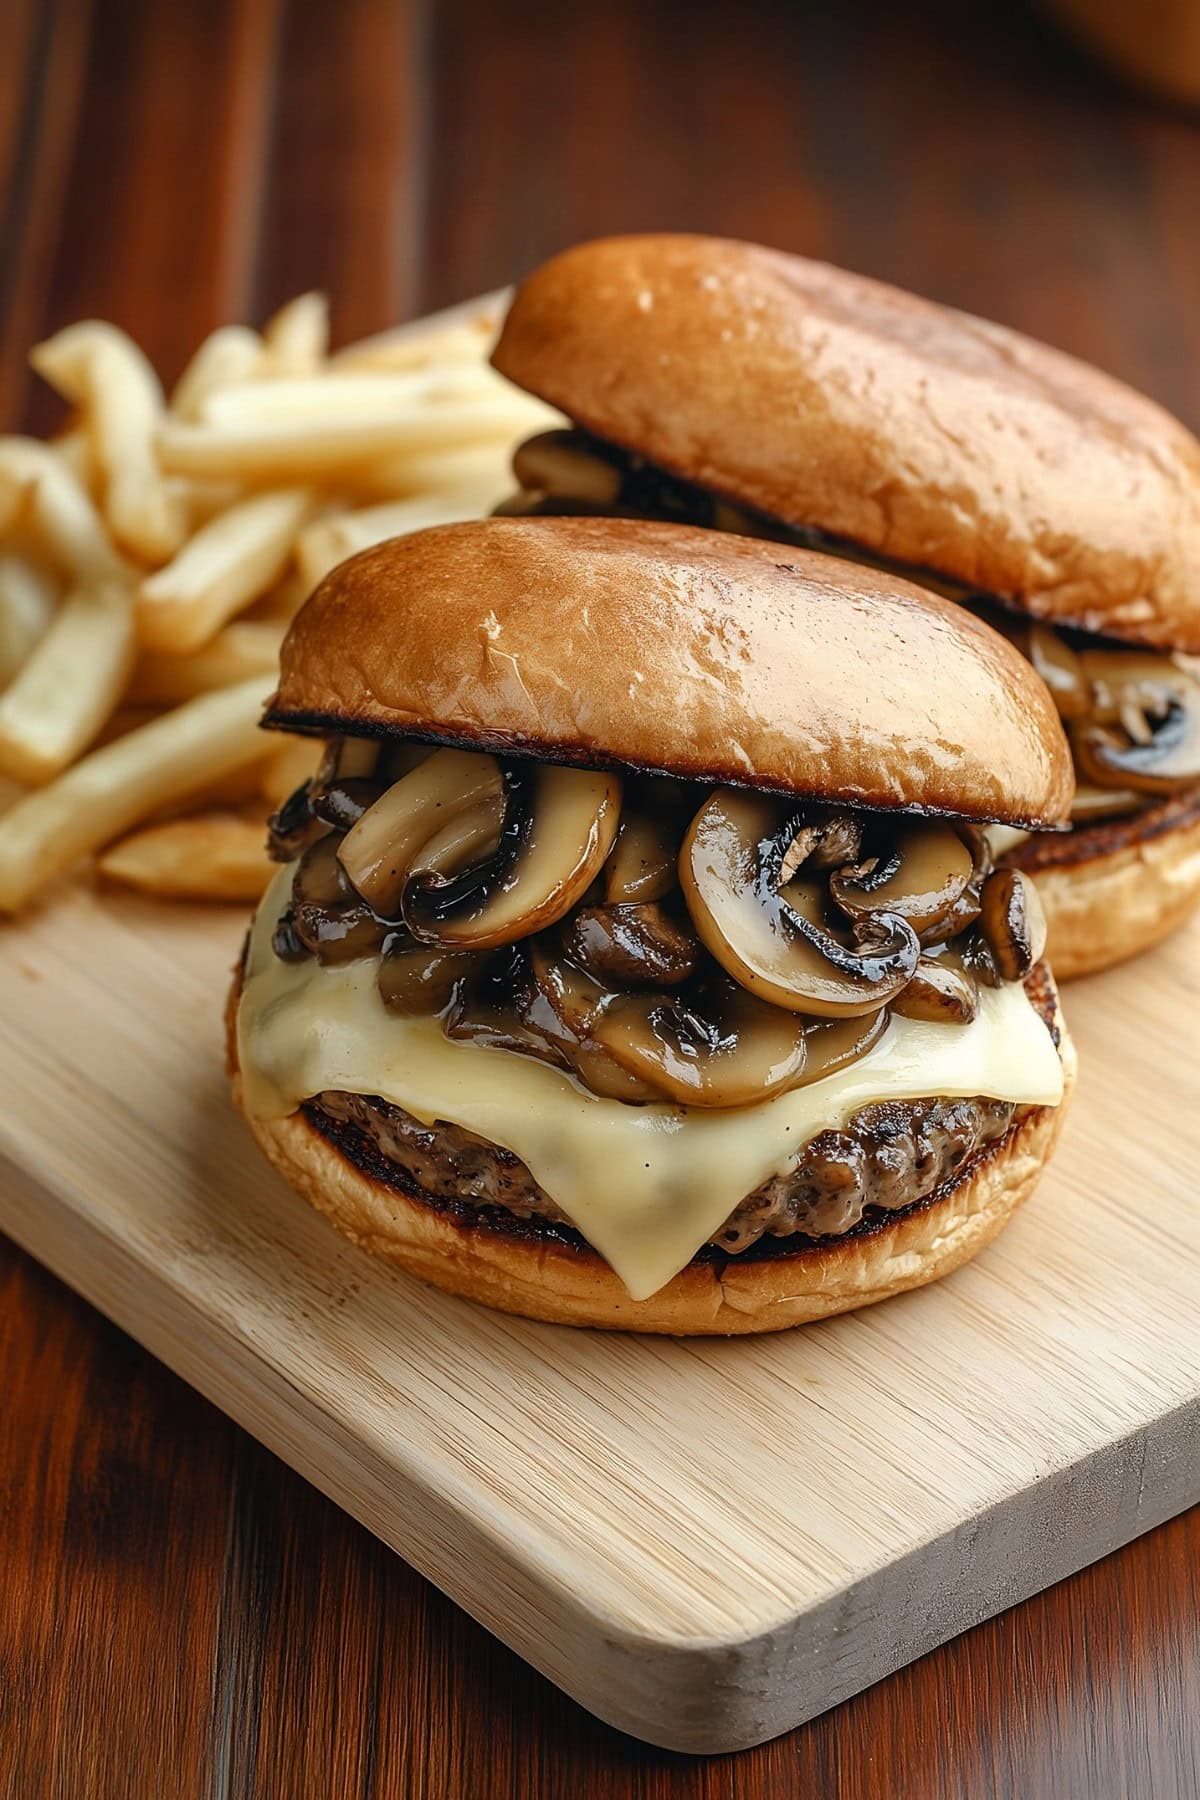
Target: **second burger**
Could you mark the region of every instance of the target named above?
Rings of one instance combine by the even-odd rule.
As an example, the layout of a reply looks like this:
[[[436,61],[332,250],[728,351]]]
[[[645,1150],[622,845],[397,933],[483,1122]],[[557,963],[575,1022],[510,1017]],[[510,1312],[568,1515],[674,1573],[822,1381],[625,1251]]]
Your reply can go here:
[[[585,244],[552,260],[519,287],[493,359],[502,373],[565,411],[579,428],[540,435],[517,451],[515,512],[599,512],[666,518],[761,537],[772,536],[883,564],[980,610],[1031,659],[1054,695],[1070,737],[1079,780],[1069,833],[1046,838],[996,833],[996,854],[1036,877],[1048,915],[1051,960],[1062,977],[1100,969],[1150,947],[1200,903],[1200,680],[1178,653],[1200,651],[1200,443],[1161,407],[1096,369],[1010,330],[833,267],[749,244],[700,237],[647,235]]]

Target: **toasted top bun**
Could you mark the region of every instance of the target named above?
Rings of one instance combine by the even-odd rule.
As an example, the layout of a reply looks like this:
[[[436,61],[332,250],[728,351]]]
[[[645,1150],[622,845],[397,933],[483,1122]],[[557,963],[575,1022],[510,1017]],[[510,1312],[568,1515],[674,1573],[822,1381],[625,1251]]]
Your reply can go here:
[[[570,250],[543,266],[518,289],[492,360],[499,370],[591,431],[692,482],[796,526],[814,526],[904,565],[925,568],[1003,598],[1039,616],[1158,646],[1200,650],[1200,443],[1162,408],[1094,368],[1009,330],[819,263],[743,243],[699,237],[659,235],[606,239]]]
[[[1064,822],[1074,786],[1069,751],[1049,693],[1014,647],[969,614],[890,575],[824,556],[724,534],[644,521],[557,518],[486,520],[434,528],[376,546],[341,564],[324,580],[296,618],[282,648],[280,683],[264,722],[291,730],[398,734],[588,766],[628,766],[860,805],[1045,826]]]

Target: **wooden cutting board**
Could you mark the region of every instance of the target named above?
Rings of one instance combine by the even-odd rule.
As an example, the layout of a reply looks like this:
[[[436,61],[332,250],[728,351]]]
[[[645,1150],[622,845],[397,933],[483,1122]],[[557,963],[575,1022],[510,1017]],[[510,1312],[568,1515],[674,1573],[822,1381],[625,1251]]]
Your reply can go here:
[[[686,1751],[728,1751],[785,1730],[1200,1499],[1200,1073],[1200,928],[1129,969],[1071,988],[1067,1003],[1083,1064],[1059,1163],[1016,1223],[980,1261],[942,1285],[866,1312],[761,1340],[676,1342],[574,1332],[494,1316],[377,1267],[289,1193],[263,1163],[228,1100],[222,1066],[221,1002],[244,920],[75,889],[0,938],[0,1226],[591,1710],[633,1734]]]

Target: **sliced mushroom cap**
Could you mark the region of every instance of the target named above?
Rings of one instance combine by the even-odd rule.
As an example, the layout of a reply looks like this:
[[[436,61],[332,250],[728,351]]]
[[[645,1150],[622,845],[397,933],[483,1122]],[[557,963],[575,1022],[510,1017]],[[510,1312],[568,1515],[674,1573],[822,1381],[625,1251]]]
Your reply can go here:
[[[375,772],[381,758],[380,746],[374,740],[340,737],[327,742],[317,774],[297,788],[268,821],[268,841],[270,856],[279,861],[291,861],[331,827],[346,829],[383,789],[375,783]]]
[[[523,1013],[527,1021],[560,1049],[564,1059],[589,1089],[603,1096],[630,1102],[641,1102],[658,1098],[657,1092],[614,1059],[610,1052],[592,1039],[592,1028],[612,993],[584,972],[551,951],[543,938],[531,945],[530,960],[535,990]]]
[[[941,961],[960,967],[969,980],[975,983],[976,987],[982,986],[994,989],[1000,985],[1003,979],[987,939],[981,929],[976,926],[942,952]]]
[[[979,918],[981,881],[974,877],[969,885],[940,920],[920,932],[919,940],[923,949],[933,948],[957,937],[968,929]]]
[[[678,1104],[708,1108],[724,1108],[752,1104],[826,1074],[863,1054],[885,1026],[883,1015],[816,1026],[758,1000],[731,981],[708,981],[686,998],[647,994],[624,995],[612,1001],[595,1024],[594,1039],[624,1067]]]
[[[681,920],[657,904],[580,908],[569,919],[564,927],[563,948],[567,957],[597,980],[618,987],[640,986],[663,987],[677,986],[695,974],[701,947],[685,915]]]
[[[621,1065],[608,1050],[595,1043],[588,1042],[572,1048],[569,1059],[573,1071],[587,1088],[598,1095],[631,1104],[642,1104],[658,1100],[662,1097],[657,1089]]]
[[[529,1025],[515,1008],[488,1008],[478,1003],[469,991],[455,996],[444,1018],[445,1033],[454,1041],[479,1043],[489,1048],[512,1051],[561,1068],[564,1060],[555,1047],[538,1031]]]
[[[455,1040],[477,1042],[495,1048],[510,1049],[563,1067],[563,1058],[555,1044],[527,1021],[526,1013],[532,988],[528,959],[523,946],[508,946],[494,955],[475,957],[476,970],[472,979],[459,984],[443,1019],[446,1035]]]
[[[1086,784],[1103,789],[1105,785],[1123,794],[1132,792],[1139,795],[1168,794],[1200,780],[1200,729],[1190,710],[1173,704],[1165,718],[1157,723],[1149,742],[1134,742],[1116,729],[1102,726],[1084,727],[1074,733],[1072,745],[1076,767]]]
[[[305,781],[294,791],[267,820],[268,851],[274,861],[291,862],[328,831],[328,826],[316,816],[313,810],[313,781]]]
[[[1091,684],[1080,657],[1053,627],[1035,621],[1029,628],[1027,643],[1028,658],[1049,689],[1061,717],[1065,719],[1083,718],[1090,712],[1092,704]]]
[[[899,993],[915,969],[921,949],[916,935],[907,921],[889,913],[869,913],[851,920],[849,930],[832,925],[826,914],[825,882],[797,877],[781,888],[775,886],[785,853],[795,836],[794,819],[779,799],[719,788],[695,817],[681,852],[680,874],[688,907],[702,941],[725,970],[748,991],[779,1008],[821,1016],[856,1016],[879,1010]]]
[[[338,857],[338,838],[330,832],[312,844],[301,856],[293,878],[292,893],[294,904],[305,903],[333,908],[359,899]]]
[[[938,821],[888,825],[885,848],[859,865],[839,870],[829,877],[830,898],[852,919],[884,913],[904,918],[918,934],[941,921],[965,892],[974,872],[974,855],[956,828]]]
[[[1156,718],[1145,741],[1136,741],[1126,733],[1099,724],[1076,731],[1072,744],[1078,768],[1089,782],[1146,794],[1166,794],[1200,781],[1200,686],[1192,694],[1168,701],[1165,713]]]
[[[333,965],[375,955],[380,951],[389,926],[363,904],[351,904],[335,910],[301,904],[293,909],[293,928],[297,938],[309,948],[323,965]]]
[[[414,945],[405,933],[393,934],[384,943],[377,981],[380,996],[388,1010],[403,1016],[426,1016],[441,1013],[452,1000],[459,986],[477,972],[478,958],[468,953],[448,952],[428,946]]]
[[[530,946],[530,963],[534,984],[549,1008],[558,1030],[574,1043],[582,1043],[590,1034],[592,1025],[612,991],[558,953],[545,938],[539,938]]]
[[[1073,746],[1078,767],[1086,779],[1101,787],[1116,787],[1141,793],[1168,793],[1200,780],[1200,681],[1168,656],[1144,651],[1095,649],[1080,653],[1080,661],[1090,681],[1092,696],[1090,716],[1073,727]]]
[[[628,799],[622,809],[620,826],[612,853],[604,869],[604,898],[610,904],[629,904],[655,901],[663,898],[677,886],[679,845],[686,822],[662,810],[647,810]]]
[[[491,755],[445,749],[436,751],[394,782],[341,839],[338,854],[354,887],[377,912],[393,917],[398,911],[403,893],[422,850],[465,817],[490,819],[483,841],[493,842],[503,812],[504,788],[500,765]]]
[[[858,1060],[875,1045],[887,1027],[888,1014],[880,1011],[869,1015],[810,1023],[808,1027],[808,1057],[800,1078],[792,1086],[807,1086]]]
[[[595,1040],[623,1067],[668,1098],[685,1105],[704,1107],[743,1106],[791,1085],[802,1073],[807,1053],[805,1025],[798,1017],[762,1003],[730,982],[712,984],[688,1001],[648,993],[617,997],[596,1024]]]
[[[565,767],[530,765],[507,772],[508,795],[503,829],[497,854],[453,877],[419,873],[403,892],[401,906],[407,926],[419,940],[452,948],[486,948],[508,944],[554,924],[579,902],[611,851],[620,811],[620,781],[613,775]]]
[[[1091,696],[1089,715],[1100,723],[1121,723],[1135,740],[1144,740],[1150,734],[1144,715],[1162,715],[1172,699],[1182,698],[1188,689],[1196,686],[1195,677],[1168,654],[1154,651],[1104,646],[1080,651],[1078,660],[1088,682]]]
[[[999,869],[989,876],[982,890],[981,927],[999,974],[1006,981],[1022,980],[1040,960],[1044,952],[1047,932],[1044,911],[1034,882],[1018,869]]]
[[[977,1011],[977,984],[967,971],[943,959],[923,957],[905,989],[892,1003],[892,1012],[907,1018],[924,1021],[965,1025],[972,1021]]]
[[[578,499],[599,507],[614,506],[620,495],[624,475],[618,456],[608,455],[583,434],[568,428],[541,433],[519,445],[513,457],[513,473],[523,488],[563,498]]]
[[[970,852],[973,860],[973,880],[982,881],[991,871],[994,861],[989,827],[968,820],[957,820],[954,827]]]
[[[272,934],[272,948],[276,957],[286,962],[297,962],[306,959],[310,953],[309,947],[298,936],[295,929],[294,915],[290,907],[278,918]]]
[[[337,857],[337,837],[332,833],[316,841],[300,858],[293,881],[290,926],[291,935],[324,964],[335,964],[374,954],[381,948],[389,926],[354,891]]]

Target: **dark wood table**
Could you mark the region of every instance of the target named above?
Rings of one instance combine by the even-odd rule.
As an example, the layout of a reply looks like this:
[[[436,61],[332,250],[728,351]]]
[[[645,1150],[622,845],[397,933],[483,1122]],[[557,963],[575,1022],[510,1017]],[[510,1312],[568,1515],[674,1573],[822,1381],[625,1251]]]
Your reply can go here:
[[[53,415],[23,371],[28,344],[73,317],[102,314],[133,330],[168,377],[215,321],[263,313],[307,285],[328,288],[341,338],[500,284],[568,241],[618,229],[671,226],[732,232],[840,261],[1010,322],[1108,366],[1200,425],[1200,124],[1120,91],[1015,5],[717,4],[615,0],[585,8],[461,0],[242,0],[0,0],[0,419],[40,425]],[[598,1724],[540,1679],[360,1529],[22,1255],[0,1244],[0,1792],[11,1800],[51,1796],[639,1796],[1031,1797],[1168,1800],[1200,1794],[1200,1510],[965,1637],[792,1736],[738,1757],[701,1762],[648,1749]]]

